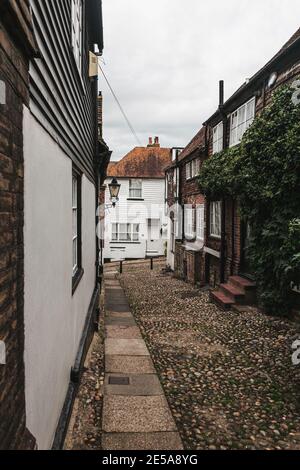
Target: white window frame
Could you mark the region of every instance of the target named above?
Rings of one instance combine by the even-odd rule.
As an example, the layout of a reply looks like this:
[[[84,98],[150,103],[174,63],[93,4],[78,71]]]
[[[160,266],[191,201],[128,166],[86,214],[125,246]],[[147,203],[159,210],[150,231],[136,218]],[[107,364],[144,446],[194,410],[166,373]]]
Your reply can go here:
[[[130,223],[112,223],[112,235],[111,240],[114,242],[124,243],[129,242],[139,242],[140,224]]]
[[[221,229],[222,209],[222,205],[221,201],[214,201],[210,203],[210,236],[216,238],[220,239],[221,237]]]
[[[213,129],[213,154],[221,152],[223,149],[223,123],[221,120]]]
[[[192,173],[191,162],[188,162],[186,165],[186,180],[190,180],[192,177]]]
[[[186,164],[186,180],[189,180],[194,178],[198,176],[200,172],[200,168],[201,164],[200,158],[197,158],[192,160]]]
[[[205,235],[205,208],[204,204],[201,204],[197,206],[196,211],[196,236],[198,240],[203,241],[204,241]]]
[[[78,264],[78,188],[78,179],[75,174],[72,177],[72,232],[73,236],[72,241],[73,263],[73,271],[72,276],[73,274],[73,278],[77,272],[79,267]]]
[[[185,228],[184,226],[185,238],[188,239],[194,239],[195,237],[195,233],[194,229],[195,225],[195,209],[190,205],[186,205],[184,209],[184,222]]]
[[[230,148],[240,143],[245,132],[250,127],[254,120],[255,116],[255,107],[256,101],[255,96],[248,101],[233,112],[230,116]]]
[[[82,74],[82,67],[83,45],[83,0],[71,0],[71,32],[72,48],[74,59],[81,77]]]
[[[129,182],[129,198],[132,199],[142,199],[143,191],[143,184],[141,179],[130,179]]]

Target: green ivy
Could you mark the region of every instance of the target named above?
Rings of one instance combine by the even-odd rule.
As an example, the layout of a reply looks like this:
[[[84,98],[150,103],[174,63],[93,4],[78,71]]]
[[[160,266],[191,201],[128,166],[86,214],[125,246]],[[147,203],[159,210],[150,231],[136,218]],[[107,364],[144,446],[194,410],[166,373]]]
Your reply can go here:
[[[199,178],[200,187],[209,199],[232,197],[238,200],[242,219],[248,220],[251,226],[251,238],[249,254],[256,276],[261,304],[271,313],[286,313],[290,307],[290,281],[300,283],[300,105],[295,105],[292,100],[293,89],[287,85],[280,88],[274,93],[271,104],[256,117],[252,125],[245,134],[240,145],[214,155],[204,162]]]

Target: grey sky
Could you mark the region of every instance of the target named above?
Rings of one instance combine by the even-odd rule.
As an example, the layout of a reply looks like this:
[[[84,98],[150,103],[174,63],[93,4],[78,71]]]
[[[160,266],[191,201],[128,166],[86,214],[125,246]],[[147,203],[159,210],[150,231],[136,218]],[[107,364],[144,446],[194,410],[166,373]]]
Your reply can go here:
[[[162,146],[169,147],[186,145],[218,105],[218,80],[225,79],[225,98],[229,97],[242,83],[268,61],[300,26],[300,0],[209,0],[103,0],[105,50],[103,68],[143,144],[147,144],[149,136],[159,136]],[[104,95],[104,137],[113,152],[113,160],[123,156],[137,144],[127,126],[102,77],[100,77],[100,87]]]

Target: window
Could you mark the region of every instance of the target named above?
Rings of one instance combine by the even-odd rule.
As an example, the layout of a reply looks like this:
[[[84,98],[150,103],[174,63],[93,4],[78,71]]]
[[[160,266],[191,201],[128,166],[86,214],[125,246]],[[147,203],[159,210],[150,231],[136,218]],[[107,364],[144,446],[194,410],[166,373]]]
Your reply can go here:
[[[176,228],[175,223],[176,225],[175,216],[174,218],[174,213],[171,213],[171,218],[170,216],[171,222],[171,252],[174,253],[175,251],[175,244]]]
[[[72,23],[71,28],[72,28],[71,32],[72,38],[72,48],[75,61],[81,75],[82,69],[82,59],[83,37],[83,15],[82,0],[71,0],[72,10]]]
[[[213,152],[214,154],[222,151],[223,149],[223,122],[220,122],[218,125],[213,128]]]
[[[72,272],[73,280],[78,277],[82,270],[81,261],[82,256],[81,255],[81,175],[74,170],[72,177],[72,250],[73,270]]]
[[[204,204],[197,206],[196,213],[196,231],[197,239],[203,241],[204,241],[204,231],[205,227],[204,212]]]
[[[129,182],[129,198],[137,199],[141,199],[142,197],[142,180],[136,179],[131,179]]]
[[[112,241],[115,242],[138,242],[139,240],[139,232],[140,228],[139,224],[121,223],[113,223],[112,226]]]
[[[194,178],[199,175],[200,171],[200,160],[199,158],[191,161],[186,164],[186,180],[188,180]]]
[[[195,236],[195,209],[194,209],[190,206],[186,206],[185,209],[185,238],[189,239],[193,239]]]
[[[230,121],[230,146],[233,146],[241,142],[243,136],[247,129],[249,128],[253,121],[255,116],[255,98],[252,99],[239,108],[231,114]]]
[[[186,164],[186,180],[187,180],[191,179],[192,175],[191,168],[191,164],[190,162]]]
[[[210,235],[217,238],[221,238],[221,203],[222,202],[219,201],[215,202],[211,202],[210,205]]]

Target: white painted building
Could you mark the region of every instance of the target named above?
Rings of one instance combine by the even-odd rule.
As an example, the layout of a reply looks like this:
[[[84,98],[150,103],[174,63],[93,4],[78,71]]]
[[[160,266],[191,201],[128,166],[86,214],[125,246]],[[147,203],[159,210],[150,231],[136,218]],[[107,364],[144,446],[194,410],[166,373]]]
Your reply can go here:
[[[100,186],[104,178],[103,163],[109,153],[101,138],[97,145],[97,80],[89,75],[89,54],[96,43],[101,52],[103,47],[101,2],[97,0],[89,2],[73,0],[63,7],[59,2],[50,2],[54,20],[53,30],[59,30],[63,39],[52,48],[53,33],[47,13],[39,0],[31,0],[31,7],[38,26],[35,31],[38,46],[43,53],[41,57],[32,61],[30,65],[31,88],[29,106],[24,106],[23,119],[24,155],[24,255],[25,289],[24,296],[25,350],[24,354],[25,372],[26,426],[35,439],[39,450],[61,448],[76,390],[75,383],[79,376],[92,335],[99,302],[99,279],[98,274],[99,255],[96,232],[96,216]]]
[[[136,147],[119,162],[110,164],[108,170],[108,176],[106,183],[105,203],[106,207],[104,238],[104,260],[137,259],[162,256],[166,255],[168,221],[165,211],[165,169],[171,162],[171,149],[160,147],[159,141],[156,137],[153,145],[151,138],[147,147]],[[121,186],[118,201],[115,207],[111,207],[109,184],[116,177]]]

